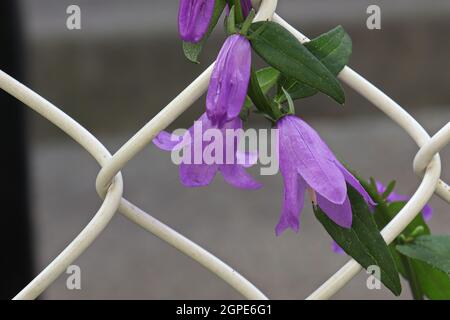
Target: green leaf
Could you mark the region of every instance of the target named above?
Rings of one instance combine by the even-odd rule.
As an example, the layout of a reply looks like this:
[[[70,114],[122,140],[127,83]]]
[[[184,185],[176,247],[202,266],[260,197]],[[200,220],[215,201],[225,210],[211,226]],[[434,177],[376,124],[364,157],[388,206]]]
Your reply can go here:
[[[234,0],[233,4],[235,8],[235,20],[238,25],[244,21],[244,17],[242,9],[241,0]]]
[[[405,256],[425,262],[438,269],[449,274],[450,272],[450,236],[425,235],[416,238],[412,243],[396,246],[397,250]]]
[[[284,88],[289,94],[293,100],[301,99],[312,96],[318,93],[318,90],[307,85],[298,82],[298,81],[284,77],[281,77],[279,83],[279,89],[274,99],[277,103],[282,103],[286,100],[286,96],[281,88]]]
[[[436,300],[450,300],[450,278],[448,274],[439,270],[434,268],[428,264],[421,261],[415,259],[411,259],[412,266],[417,276],[419,284],[423,292],[429,299]]]
[[[415,259],[405,257],[409,260],[417,280],[420,286],[422,293],[430,299],[442,300],[443,299],[450,299],[450,277],[445,273],[425,263]],[[384,218],[385,214],[380,211],[385,210],[388,219],[390,220],[396,216],[405,205],[405,202],[394,202],[387,205],[378,193],[375,184],[374,178],[373,183],[369,184],[364,180],[359,177],[358,178],[375,201],[380,201],[383,203],[375,208],[374,216],[380,230],[389,222]],[[422,214],[418,214],[415,218],[401,233],[408,239],[418,227],[423,227],[423,234],[430,234],[430,230],[423,218]],[[408,281],[410,281],[407,275],[401,253],[397,251],[395,242],[388,246],[393,257],[396,262],[397,268],[402,276]]]
[[[351,39],[342,26],[339,26],[323,34],[307,43],[304,46],[330,70],[336,77],[344,67],[348,64],[352,51],[352,43]],[[293,79],[288,79],[286,78],[281,80],[280,86],[284,87],[295,101],[295,99],[305,98],[316,94],[318,91],[310,86],[300,83]],[[275,99],[279,102],[284,102],[285,98],[280,90]]]
[[[248,91],[248,95],[250,98],[252,103],[256,106],[257,110],[269,117],[269,121],[270,120],[274,122],[281,116],[281,111],[270,102],[267,98],[261,87],[256,73],[252,69],[250,80]],[[249,110],[244,106],[243,111]],[[270,86],[266,85],[265,87],[267,88]]]
[[[256,77],[259,84],[262,92],[265,94],[276,84],[278,80],[280,75],[279,71],[271,67],[265,67],[267,68],[263,68],[256,71]],[[253,105],[251,99],[247,96],[244,106],[245,109],[250,109]]]
[[[379,266],[381,273],[379,280],[396,295],[401,294],[401,286],[398,272],[395,263],[386,243],[380,234],[372,215],[366,203],[357,191],[348,185],[348,194],[351,204],[353,215],[353,222],[351,228],[347,229],[339,226],[326,216],[326,215],[317,205],[314,209],[315,215],[338,245],[348,254],[354,258],[360,265],[367,269],[370,265],[375,265]]]
[[[199,63],[198,59],[203,47],[210,35],[214,29],[224,9],[226,4],[226,0],[216,0],[212,18],[207,32],[200,42],[196,43],[183,42],[182,45],[183,51],[187,59],[194,63]]]
[[[271,67],[265,67],[267,68],[258,69],[260,70],[256,71],[256,76],[262,92],[265,94],[276,84],[280,75],[279,71]]]
[[[246,36],[251,25],[252,24],[256,14],[254,8],[253,10],[252,8],[247,17],[243,23],[241,28],[240,30],[240,34]]]
[[[446,299],[450,299],[450,279],[447,274],[425,263],[418,260],[409,258],[414,272],[422,292],[430,299],[439,300]],[[424,227],[424,234],[430,234],[430,230],[423,218],[422,214],[418,214],[415,218],[403,231],[404,237],[410,237],[414,230],[418,227]],[[403,262],[401,256],[400,258],[401,253],[397,251],[395,243],[393,243],[389,246],[392,255],[397,264],[397,268],[401,274],[406,280],[410,281],[407,276]],[[388,205],[388,211],[391,218],[395,217],[404,206],[406,202],[393,202]],[[374,215],[376,219],[378,215],[377,211],[378,207],[377,208]]]
[[[229,36],[236,33],[237,32],[236,23],[235,16],[236,18],[235,11],[235,7],[233,4],[230,8],[229,13],[225,20],[227,22],[225,23],[226,27],[227,35]]]
[[[342,26],[337,26],[337,27],[305,44],[305,47],[323,63],[334,75],[338,75],[349,62],[352,51],[352,43],[351,39]]]
[[[385,199],[391,194],[395,187],[396,183],[396,181],[394,180],[390,182],[381,196]]]
[[[289,113],[290,114],[295,114],[295,108],[293,100],[287,91],[283,88],[282,89],[283,91],[288,103]]]
[[[278,70],[286,77],[291,78],[316,89],[328,95],[342,105],[345,101],[345,96],[342,87],[334,75],[303,45],[288,31],[278,24],[270,21],[253,23],[250,29],[250,34],[249,39],[255,51],[270,65]],[[263,29],[258,30],[261,26]]]
[[[190,61],[194,63],[199,64],[200,63],[198,59],[203,47],[204,42],[203,40],[198,43],[191,43],[183,41],[182,43],[182,47],[185,57]]]
[[[413,269],[421,289],[424,295],[433,300],[450,300],[450,277],[445,273],[425,263],[418,260],[409,258]],[[408,281],[411,281],[407,277],[400,254],[395,248],[395,244],[391,244],[389,247],[392,255],[397,264],[397,268],[402,276]]]

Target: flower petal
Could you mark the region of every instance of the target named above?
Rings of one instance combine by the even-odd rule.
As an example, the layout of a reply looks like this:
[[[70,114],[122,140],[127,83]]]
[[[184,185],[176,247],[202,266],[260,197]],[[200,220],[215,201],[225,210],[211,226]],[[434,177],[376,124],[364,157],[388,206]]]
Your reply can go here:
[[[213,13],[215,4],[215,0],[181,0],[180,2],[178,18],[178,27],[181,39],[188,42],[192,42],[196,43],[200,41],[207,32]]]
[[[241,4],[242,10],[244,17],[247,17],[250,12],[252,9],[252,5],[251,0],[241,0]]]
[[[244,189],[258,189],[262,187],[262,184],[255,180],[253,178],[242,166],[238,165],[221,165],[219,168],[226,182],[237,188]]]
[[[374,183],[376,184],[377,191],[380,195],[384,193],[386,191],[386,187],[379,181],[378,180]]]
[[[341,171],[343,174],[346,181],[361,195],[369,206],[376,206],[376,203],[375,203],[367,192],[357,179],[355,178],[351,172],[336,159],[334,162]]]
[[[258,162],[258,152],[254,151],[244,152],[239,150],[236,152],[236,156],[237,164],[241,165],[245,168],[247,168],[251,167]]]
[[[422,210],[422,215],[424,220],[427,222],[431,220],[433,214],[433,210],[431,206],[428,203]]]
[[[182,163],[180,166],[180,180],[183,185],[189,187],[199,187],[209,185],[215,176],[218,169],[218,165],[196,164],[186,164]]]
[[[343,204],[338,205],[331,202],[322,196],[318,194],[317,197],[318,205],[327,216],[333,221],[340,226],[346,228],[350,228],[352,224],[352,211],[349,199],[347,196]]]
[[[324,143],[319,136],[316,131],[300,119],[294,116],[285,116],[278,121],[277,126],[279,130],[279,141],[280,157],[282,153],[288,154],[291,159],[295,162],[295,167],[297,171],[311,188],[330,201],[336,204],[342,204],[345,200],[347,196],[347,189],[345,180],[343,174],[335,164],[329,158],[325,156],[326,151],[323,147]]]
[[[159,149],[167,151],[177,150],[182,147],[181,143],[183,139],[183,137],[172,134],[166,131],[161,131],[152,141]]]
[[[333,252],[339,254],[344,255],[345,253],[345,252],[333,239],[331,247]]]
[[[303,208],[304,202],[304,195],[306,188],[306,183],[297,173],[291,159],[286,154],[280,153],[280,170],[283,177],[283,193],[284,193],[281,213],[278,224],[275,229],[276,236],[278,236],[289,227],[297,233],[299,230],[299,216]]]
[[[251,49],[249,41],[243,36],[235,34],[227,38],[221,50],[215,63],[207,93],[206,103],[207,115],[214,123],[222,123],[234,119],[239,115],[245,100],[250,79],[251,57]]]
[[[410,197],[411,196],[403,195],[399,194],[395,192],[391,192],[386,199],[388,203],[389,202],[396,202],[405,201],[409,201]]]

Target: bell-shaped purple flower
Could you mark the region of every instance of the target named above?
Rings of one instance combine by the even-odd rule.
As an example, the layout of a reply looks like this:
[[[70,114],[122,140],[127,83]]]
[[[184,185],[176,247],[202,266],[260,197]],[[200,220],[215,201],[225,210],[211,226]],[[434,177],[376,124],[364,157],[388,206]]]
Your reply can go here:
[[[251,47],[249,41],[242,35],[235,34],[227,38],[218,56],[212,73],[206,99],[206,110],[207,115],[212,122],[221,124],[236,118],[239,114],[244,103],[246,96],[250,77],[251,65]]]
[[[346,228],[352,227],[352,211],[349,199],[347,195],[347,183],[360,193],[367,203],[371,205],[376,205],[356,178],[339,162],[332,152],[319,136],[316,131],[298,117],[291,115],[287,115],[278,120],[276,126],[279,131],[279,157],[280,169],[284,182],[284,195],[281,216],[275,231],[277,235],[281,234],[284,230],[290,227],[295,231],[299,231],[299,215],[303,207],[305,190],[309,189],[312,193],[314,200],[329,218],[337,224]]]
[[[239,117],[219,126],[212,123],[204,113],[197,122],[182,136],[177,136],[164,131],[160,132],[152,142],[159,148],[168,151],[172,151],[181,149],[189,151],[187,156],[183,154],[183,160],[180,165],[180,180],[182,184],[188,187],[196,187],[205,186],[211,183],[214,178],[216,173],[220,171],[225,181],[235,187],[242,189],[257,189],[261,187],[260,183],[256,181],[249,175],[245,169],[256,163],[257,157],[254,153],[242,152],[237,148],[239,143],[239,136],[237,132],[242,131],[242,121]],[[217,161],[213,161],[204,157],[207,150],[212,149],[212,143],[219,138],[223,141],[222,148],[211,152],[211,154]],[[204,139],[208,134],[208,129],[216,129],[217,136]]]
[[[208,30],[211,19],[212,18],[215,4],[215,0],[180,0],[178,20],[178,28],[181,39],[187,42],[197,43],[201,40]]]

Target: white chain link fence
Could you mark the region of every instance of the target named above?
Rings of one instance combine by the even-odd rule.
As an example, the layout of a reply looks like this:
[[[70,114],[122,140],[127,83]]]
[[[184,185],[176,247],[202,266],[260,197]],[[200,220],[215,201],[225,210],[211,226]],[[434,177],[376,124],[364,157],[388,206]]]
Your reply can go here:
[[[102,168],[97,177],[96,185],[99,196],[104,200],[102,205],[89,223],[71,243],[32,281],[13,299],[35,299],[51,284],[83,253],[105,228],[117,211],[135,223],[171,245],[215,274],[248,299],[268,299],[263,293],[234,269],[215,256],[123,198],[123,180],[120,171],[141,151],[145,148],[158,133],[170,124],[206,92],[212,69],[212,64],[196,79],[152,119],[113,155],[104,147],[102,143],[74,120],[54,105],[5,73],[0,70],[0,87],[61,129],[91,154]],[[349,67],[345,67],[339,75],[340,79],[382,111],[409,134],[419,148],[414,160],[414,172],[423,178],[421,184],[410,200],[397,216],[382,230],[382,234],[387,243],[392,242],[422,209],[434,193],[450,204],[450,187],[440,179],[441,171],[441,162],[438,152],[450,142],[450,122],[431,138],[421,125],[398,104]],[[327,299],[331,297],[357,274],[362,268],[355,260],[351,260],[307,298],[309,299]],[[263,0],[257,14],[256,20],[271,19],[286,28],[302,43],[310,40],[275,13],[278,0]]]

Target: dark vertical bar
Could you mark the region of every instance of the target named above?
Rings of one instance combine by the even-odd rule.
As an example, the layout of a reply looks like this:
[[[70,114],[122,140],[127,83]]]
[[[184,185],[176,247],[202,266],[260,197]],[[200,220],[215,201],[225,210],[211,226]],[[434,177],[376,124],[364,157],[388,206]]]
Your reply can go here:
[[[28,207],[28,183],[26,156],[24,112],[24,105],[0,89],[0,136],[2,140],[0,160],[1,175],[0,175],[2,208],[0,212],[0,299],[10,299],[17,293],[32,279],[32,268],[31,231]],[[21,32],[17,0],[0,0],[0,69],[23,82]]]

